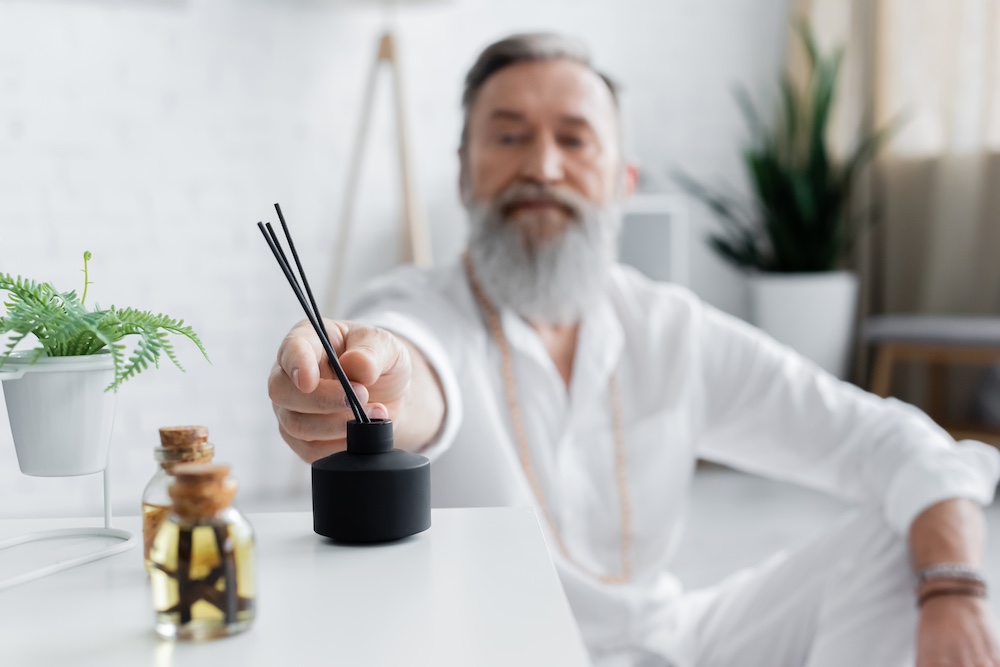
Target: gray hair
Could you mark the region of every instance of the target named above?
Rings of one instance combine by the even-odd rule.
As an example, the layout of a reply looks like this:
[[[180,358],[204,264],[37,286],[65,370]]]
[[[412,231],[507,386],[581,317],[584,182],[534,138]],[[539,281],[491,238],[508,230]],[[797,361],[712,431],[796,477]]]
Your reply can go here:
[[[593,67],[588,49],[580,40],[552,33],[530,33],[513,35],[492,44],[483,51],[466,75],[462,99],[464,115],[461,143],[462,149],[466,145],[469,113],[478,93],[487,80],[501,70],[515,64],[557,60],[568,60],[582,65],[596,74],[607,86],[611,94],[615,107],[619,109],[619,87],[611,78]]]

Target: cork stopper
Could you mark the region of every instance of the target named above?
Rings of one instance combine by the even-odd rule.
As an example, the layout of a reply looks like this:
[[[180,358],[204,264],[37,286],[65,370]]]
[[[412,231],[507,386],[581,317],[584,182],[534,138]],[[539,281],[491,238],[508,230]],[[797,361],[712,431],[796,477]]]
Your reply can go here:
[[[198,463],[181,463],[173,467],[174,482],[169,488],[169,493],[173,503],[173,510],[182,518],[195,519],[212,517],[228,507],[236,493],[237,485],[235,481],[229,478],[230,469],[229,465]]]
[[[191,425],[189,426],[180,426],[164,427],[159,429],[161,446],[166,449],[194,448],[208,442],[208,430],[206,426]]]
[[[190,425],[192,426],[180,426],[164,427],[159,429],[161,447],[155,450],[156,459],[168,473],[172,473],[173,467],[182,462],[210,463],[214,455],[214,446],[208,442],[208,429],[204,426]]]

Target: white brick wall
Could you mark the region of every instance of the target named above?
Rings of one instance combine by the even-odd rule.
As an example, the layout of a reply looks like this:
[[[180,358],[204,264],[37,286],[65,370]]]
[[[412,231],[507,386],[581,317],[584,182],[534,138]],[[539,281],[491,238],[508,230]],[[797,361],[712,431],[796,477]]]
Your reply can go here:
[[[383,18],[375,8],[361,4],[272,0],[102,1],[0,0],[0,269],[54,282],[63,290],[79,286],[81,252],[92,250],[92,298],[103,304],[133,305],[183,317],[201,333],[214,362],[208,366],[190,345],[178,345],[188,374],[166,367],[127,383],[121,393],[113,443],[115,511],[133,514],[149,474],[158,425],[202,422],[209,426],[221,459],[233,463],[245,500],[279,498],[307,485],[307,469],[279,442],[265,390],[265,378],[281,336],[302,315],[253,224],[272,217],[271,203],[281,201],[318,289],[324,284],[363,84]],[[635,150],[653,189],[665,187],[671,164],[735,179],[737,145],[744,132],[727,91],[734,83],[769,84],[780,62],[787,0],[575,0],[464,0],[399,12],[399,32],[408,78],[420,186],[430,209],[437,257],[451,256],[461,247],[465,224],[455,195],[459,86],[465,69],[486,42],[515,30],[556,29],[586,37],[602,66],[626,84]],[[397,175],[393,160],[388,103],[376,114],[352,249],[350,287],[396,261]],[[0,407],[0,517],[98,512],[101,478],[38,479],[18,473],[4,410]],[[694,252],[693,284],[707,299],[737,313],[742,306],[739,283],[699,246]]]

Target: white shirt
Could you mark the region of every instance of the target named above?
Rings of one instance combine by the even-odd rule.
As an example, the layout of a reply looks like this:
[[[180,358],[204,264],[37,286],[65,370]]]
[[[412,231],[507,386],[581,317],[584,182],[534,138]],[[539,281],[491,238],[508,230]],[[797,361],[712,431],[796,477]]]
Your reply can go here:
[[[609,387],[610,374],[616,373],[624,415],[628,489],[633,523],[633,577],[627,584],[604,584],[563,559],[547,531],[550,550],[587,644],[596,655],[630,647],[671,654],[672,611],[682,588],[670,571],[670,561],[682,533],[688,490],[697,457],[807,486],[880,509],[893,529],[905,535],[912,520],[926,507],[946,498],[963,497],[988,505],[1000,474],[1000,453],[974,441],[957,444],[919,410],[893,399],[882,399],[836,379],[752,327],[705,304],[683,288],[650,281],[628,267],[615,266],[605,294],[595,298],[582,319],[569,391],[536,332],[513,312],[501,312],[503,328],[510,344],[519,399],[534,465],[554,523],[573,559],[591,571],[614,575],[622,572],[620,515]],[[360,298],[352,318],[402,334],[424,353],[442,383],[447,409],[442,431],[424,453],[432,460],[432,501],[435,506],[492,506],[536,503],[518,460],[500,373],[501,361],[459,263],[431,271],[404,268],[379,280]]]

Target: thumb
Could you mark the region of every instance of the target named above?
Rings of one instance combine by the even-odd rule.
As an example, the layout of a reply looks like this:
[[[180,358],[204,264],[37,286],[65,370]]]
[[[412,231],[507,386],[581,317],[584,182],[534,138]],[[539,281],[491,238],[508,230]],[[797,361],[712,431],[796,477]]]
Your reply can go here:
[[[345,334],[344,351],[340,356],[340,363],[345,373],[351,380],[370,387],[384,377],[398,373],[408,366],[409,359],[404,347],[394,335],[382,329],[361,325],[351,324]]]

